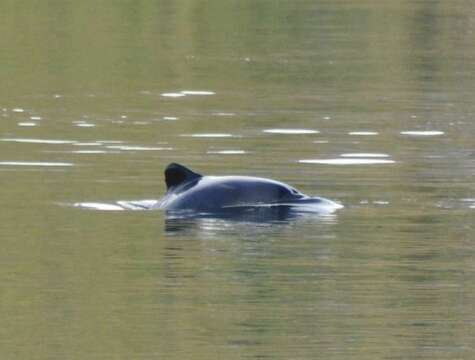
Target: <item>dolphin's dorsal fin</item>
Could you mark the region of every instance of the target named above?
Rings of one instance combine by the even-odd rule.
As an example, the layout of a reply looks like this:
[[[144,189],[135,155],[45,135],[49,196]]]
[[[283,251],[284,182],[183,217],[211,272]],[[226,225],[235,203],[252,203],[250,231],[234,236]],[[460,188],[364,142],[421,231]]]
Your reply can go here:
[[[175,163],[170,163],[165,170],[165,180],[168,191],[171,188],[188,182],[202,177],[203,176],[194,172],[182,165]]]

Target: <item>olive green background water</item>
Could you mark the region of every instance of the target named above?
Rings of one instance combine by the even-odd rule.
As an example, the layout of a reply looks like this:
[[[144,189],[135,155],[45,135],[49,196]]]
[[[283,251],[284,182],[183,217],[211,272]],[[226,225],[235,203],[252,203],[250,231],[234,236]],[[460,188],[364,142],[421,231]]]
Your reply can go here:
[[[475,4],[470,1],[269,1],[189,1],[1,1],[0,9],[0,359],[473,359],[475,355],[475,182]],[[164,191],[163,168],[174,160],[205,174],[238,174],[270,177],[289,183],[308,194],[324,196],[344,204],[345,208],[329,216],[309,216],[277,224],[206,219],[175,222],[166,219],[162,211],[107,211],[107,205],[122,200],[158,199]],[[92,209],[77,207],[76,203],[93,204]]]

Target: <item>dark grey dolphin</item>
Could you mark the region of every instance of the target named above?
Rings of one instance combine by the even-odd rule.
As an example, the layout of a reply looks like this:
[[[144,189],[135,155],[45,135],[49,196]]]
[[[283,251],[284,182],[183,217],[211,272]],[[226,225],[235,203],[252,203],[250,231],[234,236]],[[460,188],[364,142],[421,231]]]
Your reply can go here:
[[[202,176],[179,164],[172,163],[165,169],[165,180],[167,188],[166,194],[155,207],[171,211],[188,211],[204,213],[217,213],[242,208],[271,207],[282,206],[289,207],[300,206],[311,207],[317,210],[331,212],[343,206],[325,198],[307,196],[294,188],[284,183],[269,179],[245,176]]]

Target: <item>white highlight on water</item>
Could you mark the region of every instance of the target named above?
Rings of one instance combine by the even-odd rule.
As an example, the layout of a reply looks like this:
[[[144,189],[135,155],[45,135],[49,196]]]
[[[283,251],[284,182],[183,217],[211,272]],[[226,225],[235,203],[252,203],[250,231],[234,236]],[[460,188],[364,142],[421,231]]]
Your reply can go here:
[[[25,143],[47,144],[73,144],[77,141],[67,140],[62,140],[42,139],[22,138],[2,138],[0,141],[10,142]]]
[[[193,95],[204,96],[215,95],[215,92],[211,91],[191,90],[185,90],[180,92],[180,93],[186,95]]]
[[[204,96],[215,95],[216,93],[212,91],[196,90],[182,90],[184,91],[176,92],[162,93],[161,96],[175,98],[187,96]]]
[[[12,112],[23,113],[25,110],[21,108],[14,108],[13,107]]]
[[[279,134],[315,134],[319,133],[319,131],[310,129],[266,129],[262,131],[266,133]]]
[[[164,97],[176,98],[183,97],[186,95],[182,93],[162,93],[161,96]]]
[[[78,142],[73,144],[75,146],[102,146],[102,144],[97,142]]]
[[[72,153],[79,154],[101,154],[108,153],[107,151],[103,150],[74,150],[76,151],[72,151]]]
[[[356,158],[386,158],[390,156],[388,154],[378,153],[345,153],[340,155],[341,157]]]
[[[87,128],[96,127],[96,125],[92,123],[81,122],[74,124],[78,127],[82,127]]]
[[[25,127],[32,127],[37,126],[37,123],[33,122],[20,122],[19,121],[18,126]]]
[[[237,115],[234,113],[228,112],[230,113],[226,112],[218,112],[214,114],[216,116],[229,117]]]
[[[115,149],[129,151],[166,151],[173,150],[173,148],[171,147],[151,147],[137,146],[117,145],[111,145],[106,147],[109,149]]]
[[[370,159],[336,158],[333,159],[307,159],[299,160],[299,163],[317,164],[336,165],[364,165],[385,164],[392,164],[396,162],[392,160],[382,159]]]
[[[224,133],[201,133],[197,134],[192,134],[187,136],[189,136],[199,138],[226,138],[233,137],[233,135],[232,134]],[[188,135],[183,135],[186,136]]]
[[[243,150],[210,150],[206,152],[209,154],[218,154],[231,155],[246,154],[247,152]]]
[[[348,133],[349,135],[362,136],[374,136],[379,134],[378,132],[372,131],[353,131]]]
[[[54,167],[67,167],[75,165],[73,163],[59,162],[36,162],[16,161],[0,161],[0,165],[9,166],[33,166]]]
[[[439,136],[444,134],[444,132],[442,131],[430,130],[432,131],[401,131],[400,133],[401,135],[418,136]]]

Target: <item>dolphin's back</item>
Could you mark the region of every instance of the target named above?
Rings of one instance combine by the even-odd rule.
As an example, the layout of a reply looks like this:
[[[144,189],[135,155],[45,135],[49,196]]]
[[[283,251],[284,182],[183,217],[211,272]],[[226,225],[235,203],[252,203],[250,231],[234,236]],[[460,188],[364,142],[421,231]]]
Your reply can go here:
[[[180,210],[185,209],[201,211],[213,211],[224,208],[230,207],[260,205],[265,204],[272,204],[304,198],[304,195],[288,185],[273,180],[253,177],[239,176],[224,176],[220,177],[207,176],[199,178],[194,184],[186,184],[181,188],[172,189],[161,201],[160,207],[169,210]]]

